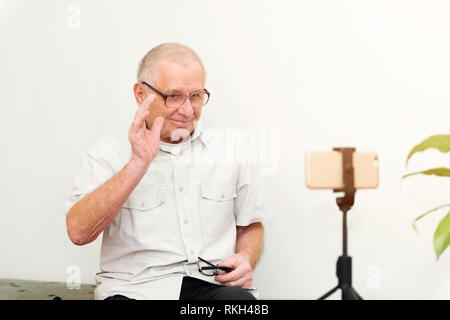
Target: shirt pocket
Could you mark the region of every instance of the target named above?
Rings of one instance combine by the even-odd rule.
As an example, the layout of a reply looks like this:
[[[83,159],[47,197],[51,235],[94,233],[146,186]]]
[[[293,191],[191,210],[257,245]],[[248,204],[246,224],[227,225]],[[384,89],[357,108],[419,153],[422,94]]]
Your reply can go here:
[[[148,194],[134,194],[132,193],[129,197],[124,203],[123,208],[130,209],[131,213],[138,214],[142,214],[151,213],[153,208],[154,209],[160,206],[164,203],[164,195],[163,191],[159,189],[156,189]]]
[[[149,192],[143,193],[139,193],[133,192],[126,201],[123,206],[121,211],[120,226],[120,238],[126,245],[130,245],[134,248],[139,249],[153,249],[159,247],[161,242],[171,236],[173,231],[173,222],[168,210],[163,188],[152,188]]]
[[[201,223],[203,234],[209,237],[219,238],[228,232],[231,227],[235,227],[234,206],[234,200],[236,197],[236,186],[232,184],[204,184],[200,186],[200,204],[199,202],[200,209]]]

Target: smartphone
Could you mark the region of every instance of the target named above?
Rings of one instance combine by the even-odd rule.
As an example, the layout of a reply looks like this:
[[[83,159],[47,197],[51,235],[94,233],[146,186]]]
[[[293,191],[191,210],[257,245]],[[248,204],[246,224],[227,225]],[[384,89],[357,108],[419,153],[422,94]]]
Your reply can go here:
[[[325,152],[306,152],[305,165],[306,171],[305,178],[307,187],[311,189],[339,189],[344,187],[343,174],[343,156],[341,152],[337,151],[329,151]],[[366,189],[377,188],[379,183],[379,174],[378,157],[377,153],[371,152],[365,152],[353,151],[354,182],[355,189]]]

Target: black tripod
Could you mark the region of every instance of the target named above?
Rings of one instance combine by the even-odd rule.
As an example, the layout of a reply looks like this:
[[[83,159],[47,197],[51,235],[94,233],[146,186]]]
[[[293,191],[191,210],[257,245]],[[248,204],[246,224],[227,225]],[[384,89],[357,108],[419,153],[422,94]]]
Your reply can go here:
[[[319,300],[325,299],[339,289],[342,291],[342,300],[362,300],[358,293],[352,288],[352,276],[351,257],[347,255],[347,211],[353,206],[356,189],[354,187],[354,178],[353,155],[355,148],[333,148],[334,151],[340,151],[343,156],[343,173],[344,189],[334,189],[333,192],[339,192],[343,191],[345,192],[344,196],[336,199],[336,202],[343,214],[343,254],[338,258],[336,268],[336,274],[338,278],[338,285],[319,298]]]

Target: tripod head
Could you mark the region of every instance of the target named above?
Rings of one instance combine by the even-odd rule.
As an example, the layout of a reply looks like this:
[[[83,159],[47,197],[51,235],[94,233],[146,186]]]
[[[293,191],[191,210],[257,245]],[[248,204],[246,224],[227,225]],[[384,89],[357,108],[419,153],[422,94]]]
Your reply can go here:
[[[356,149],[352,147],[345,147],[341,148],[337,147],[332,149],[334,151],[338,151],[342,153],[343,159],[343,177],[344,187],[337,189],[333,189],[334,192],[340,192],[344,191],[344,196],[336,199],[337,204],[342,212],[347,212],[353,206],[356,190],[354,186],[354,174],[353,157],[353,153]]]

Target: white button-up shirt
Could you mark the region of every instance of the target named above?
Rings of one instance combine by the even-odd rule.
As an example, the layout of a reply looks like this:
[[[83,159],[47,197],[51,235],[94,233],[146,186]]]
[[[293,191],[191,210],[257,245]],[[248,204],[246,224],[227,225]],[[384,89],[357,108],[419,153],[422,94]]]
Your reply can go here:
[[[115,218],[104,230],[101,248],[100,271],[96,276],[95,299],[103,299],[116,293],[137,299],[179,299],[183,276],[190,276],[214,283],[214,277],[205,276],[198,271],[197,262],[199,256],[216,264],[222,262],[236,251],[236,226],[246,226],[255,222],[260,222],[269,217],[260,174],[255,166],[236,161],[227,161],[233,151],[218,132],[202,130],[199,122],[190,138],[179,144],[160,143],[159,151],[144,176],[125,202]],[[112,177],[126,165],[132,154],[127,132],[111,134],[101,139],[91,147],[84,158],[82,168],[65,203],[66,214],[75,203]]]

